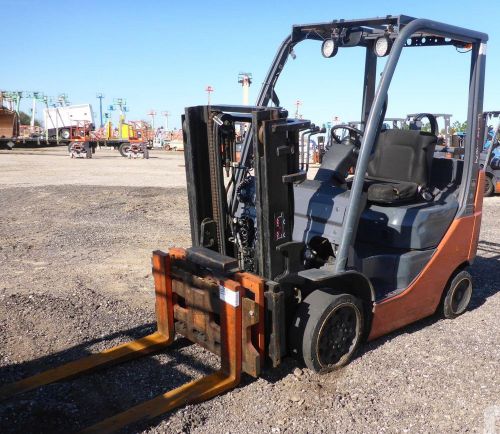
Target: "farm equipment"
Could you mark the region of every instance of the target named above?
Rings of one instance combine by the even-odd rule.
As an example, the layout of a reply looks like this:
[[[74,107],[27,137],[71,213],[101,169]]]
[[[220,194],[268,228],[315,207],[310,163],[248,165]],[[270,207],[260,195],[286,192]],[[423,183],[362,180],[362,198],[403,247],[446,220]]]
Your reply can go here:
[[[157,331],[149,336],[73,362],[0,389],[1,398],[166,348],[177,333],[222,357],[220,371],[187,384],[94,425],[85,432],[111,432],[136,421],[150,419],[185,404],[201,402],[236,386],[244,372],[257,378],[265,365],[278,366],[286,355],[295,356],[313,371],[324,373],[347,364],[363,341],[373,339],[437,312],[451,319],[465,312],[472,294],[472,278],[466,269],[475,258],[481,220],[485,173],[479,168],[479,142],[484,126],[482,109],[487,35],[447,24],[404,16],[390,16],[382,18],[347,20],[293,26],[291,35],[283,41],[264,81],[256,106],[215,105],[187,107],[183,119],[186,171],[192,242],[192,248],[153,252],[153,265],[156,299]],[[288,118],[288,112],[280,107],[274,86],[294,46],[307,39],[319,41],[325,59],[349,47],[362,47],[365,61],[361,126],[336,125],[329,147],[314,178],[309,180],[305,169],[301,170],[299,153],[301,132],[312,129],[311,121]],[[402,50],[424,49],[430,46],[448,46],[453,49],[471,48],[468,112],[464,159],[434,158],[437,131],[382,129],[390,84]],[[237,159],[235,124],[245,124],[249,127]],[[379,81],[376,73],[378,57],[389,56]]]
[[[113,129],[113,125],[111,121],[107,122],[104,129],[104,139],[103,144],[118,149],[121,155],[126,158],[149,158],[149,147],[152,142],[152,134],[148,125],[143,121],[133,121],[125,122],[125,116],[120,114],[120,120],[118,128]]]
[[[122,131],[121,134],[122,138],[126,138],[128,141],[122,143],[119,147],[119,151],[121,155],[127,158],[136,158],[141,157],[147,159],[149,158],[148,139],[149,141],[149,128],[141,121],[129,121],[131,122],[121,124]]]
[[[73,120],[72,125],[67,128],[68,132],[66,138],[70,140],[68,147],[68,151],[71,158],[92,158],[92,154],[95,153],[96,145],[92,138],[93,126],[91,122],[83,120]]]
[[[496,193],[500,193],[500,111],[489,111],[483,113],[483,121],[486,125],[492,119],[497,119],[497,124],[495,127],[485,128],[485,134],[484,145],[480,157],[480,165],[485,171],[485,185],[484,196],[491,196]]]

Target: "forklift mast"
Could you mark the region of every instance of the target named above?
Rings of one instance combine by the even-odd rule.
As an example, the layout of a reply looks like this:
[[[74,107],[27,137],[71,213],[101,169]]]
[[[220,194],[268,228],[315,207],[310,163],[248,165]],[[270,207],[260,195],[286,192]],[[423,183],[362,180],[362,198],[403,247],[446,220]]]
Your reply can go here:
[[[183,123],[186,137],[185,154],[192,241],[194,246],[206,247],[225,255],[241,258],[240,264],[243,268],[256,273],[268,279],[272,279],[282,273],[286,268],[282,245],[291,243],[294,206],[293,184],[306,178],[306,172],[299,169],[299,132],[310,127],[310,121],[287,119],[285,111],[275,108],[231,106],[199,106],[187,108]],[[236,143],[233,131],[235,122],[244,122],[250,125],[248,132],[253,148],[251,152],[253,177],[248,176],[249,168],[234,162]],[[232,188],[242,207],[233,215],[229,215],[226,188]],[[247,171],[247,178],[242,187],[235,188],[234,184],[238,174]],[[244,215],[246,205],[252,205],[255,214]],[[224,172],[231,172],[232,176],[227,186],[224,181]],[[239,232],[235,237],[231,232]]]

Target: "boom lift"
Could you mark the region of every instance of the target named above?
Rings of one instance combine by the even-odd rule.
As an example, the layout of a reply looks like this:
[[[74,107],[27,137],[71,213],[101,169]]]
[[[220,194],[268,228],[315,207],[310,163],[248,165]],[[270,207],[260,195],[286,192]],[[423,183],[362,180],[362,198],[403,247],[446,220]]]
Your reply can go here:
[[[293,26],[291,34],[281,44],[254,107],[215,105],[186,107],[183,125],[192,247],[152,253],[156,295],[157,333],[4,387],[0,393],[4,397],[100,367],[164,349],[179,334],[221,356],[220,371],[152,399],[95,425],[86,432],[112,431],[136,421],[152,418],[184,404],[203,401],[237,385],[243,372],[258,377],[265,363],[276,367],[287,354],[296,356],[314,371],[327,372],[347,364],[363,340],[371,340],[439,311],[451,319],[466,311],[472,292],[472,279],[466,269],[475,258],[481,219],[484,173],[479,166],[479,155],[487,34],[433,21],[402,16],[390,16],[382,18],[334,21]],[[322,55],[328,58],[348,47],[364,47],[365,59],[361,129],[339,124],[332,129],[332,142],[314,179],[308,179],[305,170],[300,170],[299,152],[301,132],[312,129],[310,120],[291,119],[280,106],[274,87],[294,46],[309,38],[322,43]],[[382,128],[390,84],[402,51],[439,46],[471,47],[467,134],[463,160],[433,158],[437,131],[428,132]],[[234,123],[247,124],[249,128],[237,160]],[[389,55],[379,82],[376,87],[378,58]],[[347,179],[348,172],[354,167],[353,180]]]

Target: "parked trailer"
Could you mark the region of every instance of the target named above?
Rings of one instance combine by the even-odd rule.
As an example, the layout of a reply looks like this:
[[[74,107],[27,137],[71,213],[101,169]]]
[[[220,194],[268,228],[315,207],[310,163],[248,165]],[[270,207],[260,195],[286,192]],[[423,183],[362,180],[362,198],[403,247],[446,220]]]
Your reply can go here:
[[[94,118],[91,104],[78,104],[76,105],[64,106],[44,109],[44,124],[49,137],[54,138],[57,136],[65,140],[70,139],[70,129],[78,122],[85,122],[91,125],[93,130]]]
[[[67,141],[59,141],[53,138],[47,139],[46,135],[35,134],[37,135],[25,134],[23,133],[22,129],[27,127],[19,126],[19,117],[16,111],[10,110],[4,107],[0,107],[0,149],[6,149],[10,150],[16,147],[34,147],[49,146],[66,145]]]

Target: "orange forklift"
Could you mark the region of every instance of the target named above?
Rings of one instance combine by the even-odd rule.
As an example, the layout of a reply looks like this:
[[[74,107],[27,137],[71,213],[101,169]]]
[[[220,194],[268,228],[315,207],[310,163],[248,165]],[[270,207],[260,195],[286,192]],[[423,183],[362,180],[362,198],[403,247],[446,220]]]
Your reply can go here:
[[[452,319],[466,311],[474,288],[468,268],[474,262],[480,228],[485,176],[479,165],[479,153],[484,130],[482,113],[487,34],[425,19],[417,19],[401,15],[370,19],[338,20],[294,26],[277,51],[255,106],[208,105],[185,108],[183,127],[192,248],[153,252],[157,329],[156,333],[3,387],[0,392],[2,398],[99,368],[165,349],[178,334],[221,356],[220,370],[143,403],[90,427],[85,432],[112,432],[137,421],[148,420],[182,405],[203,401],[238,385],[243,372],[257,378],[265,366],[277,366],[287,354],[296,357],[313,371],[324,373],[341,367],[350,361],[363,341],[373,339],[437,312]],[[289,118],[286,110],[281,107],[274,87],[294,47],[307,39],[317,41],[322,56],[333,63],[337,51],[361,46],[365,63],[360,128],[340,124],[331,129],[331,143],[314,178],[300,168],[300,134],[312,128],[309,120]],[[388,90],[402,52],[438,46],[448,47],[450,52],[470,50],[470,74],[466,139],[463,159],[434,158],[438,131],[382,129],[388,102]],[[248,130],[237,159],[235,125],[247,124]],[[377,62],[387,56],[385,66],[377,85]]]

